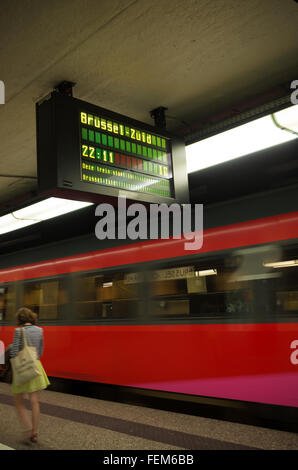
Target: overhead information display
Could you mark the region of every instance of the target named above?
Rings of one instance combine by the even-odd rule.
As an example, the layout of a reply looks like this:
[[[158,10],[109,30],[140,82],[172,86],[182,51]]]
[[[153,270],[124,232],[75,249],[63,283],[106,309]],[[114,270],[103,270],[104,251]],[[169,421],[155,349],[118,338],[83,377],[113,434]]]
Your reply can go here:
[[[166,131],[80,100],[57,92],[54,92],[37,105],[37,139],[39,187],[41,191],[61,189],[65,192],[77,191],[110,197],[126,196],[129,200],[141,200],[149,202],[188,203],[188,183],[184,142]]]
[[[123,123],[108,120],[103,117],[80,111],[81,137],[81,170],[82,180],[91,183],[100,184],[133,191],[139,191],[169,197],[173,196],[171,185],[172,173],[172,166],[171,145],[169,139],[128,126]]]

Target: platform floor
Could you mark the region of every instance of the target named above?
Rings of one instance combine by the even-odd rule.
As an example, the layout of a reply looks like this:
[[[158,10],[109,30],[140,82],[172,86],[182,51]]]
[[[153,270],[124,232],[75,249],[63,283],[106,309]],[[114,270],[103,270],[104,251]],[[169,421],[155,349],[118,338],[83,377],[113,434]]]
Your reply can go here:
[[[271,450],[298,450],[298,434],[241,424],[165,411],[66,394],[49,391],[42,391],[40,395],[41,415],[39,434],[39,444],[24,445],[21,441],[21,430],[17,419],[9,384],[0,383],[0,450],[6,446],[14,449],[63,450],[195,450],[252,450],[256,449]]]

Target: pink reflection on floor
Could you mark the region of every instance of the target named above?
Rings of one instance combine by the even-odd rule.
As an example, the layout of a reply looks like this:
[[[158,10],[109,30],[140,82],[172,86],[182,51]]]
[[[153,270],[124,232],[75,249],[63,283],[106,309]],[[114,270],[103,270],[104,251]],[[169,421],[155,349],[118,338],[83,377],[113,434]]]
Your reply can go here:
[[[166,382],[138,383],[126,384],[135,387],[157,390],[211,397],[215,397],[238,400],[271,404],[298,407],[298,371],[293,373],[272,374],[252,376],[247,376],[220,378],[201,379],[172,381]]]

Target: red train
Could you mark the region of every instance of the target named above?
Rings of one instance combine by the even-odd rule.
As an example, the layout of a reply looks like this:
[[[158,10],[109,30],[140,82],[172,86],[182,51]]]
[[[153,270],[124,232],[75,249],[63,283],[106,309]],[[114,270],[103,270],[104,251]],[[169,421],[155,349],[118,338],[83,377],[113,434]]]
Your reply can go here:
[[[76,253],[72,255],[52,257],[56,247],[48,247],[34,256],[44,259],[19,265],[20,255],[14,254],[7,267],[0,270],[0,338],[6,345],[12,341],[15,311],[21,305],[26,305],[38,313],[40,325],[44,328],[45,341],[44,366],[49,376],[61,378],[181,394],[191,397],[205,397],[288,407],[294,410],[298,405],[298,211],[282,211],[272,202],[270,211],[261,197],[246,198],[239,204],[219,204],[207,210],[203,246],[199,252],[184,251],[185,240],[152,240],[106,247],[102,241],[99,249],[92,249],[100,243],[91,238],[86,252],[86,238],[60,243],[60,247]],[[259,214],[258,218],[253,218],[250,213]],[[32,251],[25,255],[32,258]]]

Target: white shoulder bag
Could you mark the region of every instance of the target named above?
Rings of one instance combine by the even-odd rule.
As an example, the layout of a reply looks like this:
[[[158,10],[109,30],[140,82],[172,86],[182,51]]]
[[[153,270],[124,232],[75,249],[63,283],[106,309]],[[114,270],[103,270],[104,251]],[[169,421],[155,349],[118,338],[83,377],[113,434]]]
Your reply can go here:
[[[37,356],[35,347],[28,346],[27,342],[24,327],[22,330],[24,341],[24,348],[19,352],[15,358],[10,359],[12,367],[13,375],[13,381],[16,386],[22,385],[28,382],[34,378],[41,374],[36,365]]]

